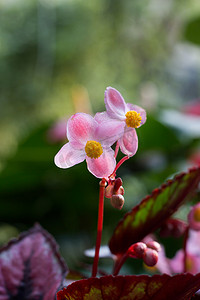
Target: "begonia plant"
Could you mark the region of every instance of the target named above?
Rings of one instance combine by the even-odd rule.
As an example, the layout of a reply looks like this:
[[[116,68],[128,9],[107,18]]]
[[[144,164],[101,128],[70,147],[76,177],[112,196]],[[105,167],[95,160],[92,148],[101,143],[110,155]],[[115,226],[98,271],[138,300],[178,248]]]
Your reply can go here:
[[[104,198],[110,199],[111,207],[121,210],[125,204],[123,182],[121,178],[117,176],[118,169],[122,164],[136,154],[138,147],[137,131],[146,121],[146,113],[144,109],[131,103],[126,103],[120,93],[112,87],[108,87],[105,92],[105,103],[106,111],[97,113],[94,117],[82,112],[72,115],[67,122],[66,134],[68,141],[55,156],[55,164],[60,168],[67,169],[86,160],[87,168],[95,177],[100,179],[96,245],[94,251],[88,249],[85,254],[93,257],[93,264],[91,268],[91,276],[87,278],[74,270],[70,270],[59,253],[57,244],[50,234],[37,224],[27,232],[21,234],[19,238],[11,241],[0,249],[0,300],[61,300],[94,299],[103,300],[112,299],[116,300],[135,299],[146,300],[150,299],[159,300],[171,299],[184,300],[198,299],[198,291],[200,287],[200,246],[199,242],[200,222],[200,203],[193,204],[184,221],[172,216],[182,205],[192,200],[198,188],[200,180],[200,166],[196,166],[186,171],[176,175],[151,193],[124,215],[115,228],[107,246],[101,247],[101,242],[103,227],[104,205]],[[182,239],[182,245],[173,258],[167,258],[164,245],[159,240],[169,236],[178,239]],[[142,261],[144,266],[144,275],[133,274],[118,275],[124,267],[131,259],[134,263],[137,259]],[[112,274],[101,276],[102,272],[99,268],[99,259],[105,255],[113,260]],[[157,273],[151,276],[145,274],[147,269]],[[124,156],[118,161],[117,160],[119,149]]]

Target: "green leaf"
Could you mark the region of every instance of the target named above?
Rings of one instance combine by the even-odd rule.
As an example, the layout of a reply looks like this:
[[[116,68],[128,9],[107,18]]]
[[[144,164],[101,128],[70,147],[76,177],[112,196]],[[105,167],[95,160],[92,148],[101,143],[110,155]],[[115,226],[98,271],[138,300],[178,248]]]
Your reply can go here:
[[[112,253],[117,254],[121,254],[125,252],[132,244],[137,242],[141,240],[147,235],[155,230],[160,227],[162,223],[174,213],[184,201],[189,200],[192,196],[200,180],[200,166],[192,169],[185,173],[181,173],[175,176],[174,180],[170,180],[159,188],[154,190],[151,195],[142,200],[140,204],[133,208],[132,211],[128,212],[124,217],[118,224],[114,231],[113,235],[110,241],[109,246]]]
[[[151,277],[145,275],[137,276],[107,276],[99,278],[91,278],[75,282],[68,286],[68,287],[57,293],[57,300],[77,300],[81,299],[88,300],[128,300],[133,299],[138,300],[167,300],[171,299],[182,300],[189,300],[192,296],[200,287],[200,274],[195,276],[189,273],[187,274],[181,274],[173,276],[165,275],[155,275]]]

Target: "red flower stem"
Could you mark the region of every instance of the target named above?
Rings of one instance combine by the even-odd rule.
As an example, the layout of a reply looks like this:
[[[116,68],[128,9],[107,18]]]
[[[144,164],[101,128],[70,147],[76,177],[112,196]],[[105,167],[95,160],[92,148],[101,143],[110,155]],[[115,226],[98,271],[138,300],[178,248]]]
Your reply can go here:
[[[115,153],[114,157],[116,158],[119,150],[119,145],[118,141],[117,141],[115,149]]]
[[[183,243],[184,257],[183,266],[184,272],[187,272],[187,242],[189,235],[189,227],[187,227],[187,228],[184,235],[184,245]]]
[[[123,256],[121,256],[116,260],[113,272],[113,276],[117,276],[121,268],[125,262],[128,257],[128,256],[126,252]]]
[[[96,277],[98,265],[99,257],[99,252],[101,244],[101,240],[103,227],[103,223],[104,205],[104,192],[106,184],[106,180],[104,177],[100,182],[99,199],[98,216],[97,233],[96,244],[94,260],[93,265],[92,273],[92,277]]]
[[[117,164],[113,172],[109,177],[113,176],[114,175],[115,177],[117,169],[127,160],[130,158],[128,156],[124,156]]]

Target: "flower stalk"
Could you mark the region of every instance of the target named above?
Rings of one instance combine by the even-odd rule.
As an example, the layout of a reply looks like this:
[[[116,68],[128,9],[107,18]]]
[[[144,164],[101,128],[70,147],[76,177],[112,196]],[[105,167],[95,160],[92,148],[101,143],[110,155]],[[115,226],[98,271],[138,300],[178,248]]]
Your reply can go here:
[[[183,267],[184,273],[187,272],[187,243],[189,235],[189,227],[188,227],[185,232],[184,237],[184,241],[183,246],[184,256]]]
[[[123,255],[118,257],[115,263],[113,271],[113,276],[117,276],[122,267],[126,260],[127,260],[128,256],[127,252]]]
[[[116,172],[121,165],[127,160],[130,158],[128,156],[124,156],[117,164],[113,172],[109,177],[116,176]]]

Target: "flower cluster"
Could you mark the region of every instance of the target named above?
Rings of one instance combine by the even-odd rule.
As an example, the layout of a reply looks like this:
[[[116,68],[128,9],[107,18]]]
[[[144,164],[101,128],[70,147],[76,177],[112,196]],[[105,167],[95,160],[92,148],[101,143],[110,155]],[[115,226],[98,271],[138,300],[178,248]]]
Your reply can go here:
[[[143,259],[143,260],[146,265],[151,267],[155,265],[158,261],[158,252],[160,252],[161,248],[160,244],[157,242],[152,240],[147,243],[141,242],[136,243],[130,246],[128,250],[127,249],[127,254],[129,257]]]
[[[166,257],[165,251],[163,246],[161,246],[161,250],[159,254],[159,258],[157,266],[158,270],[162,273],[166,273],[170,275],[177,273],[186,272],[186,271],[195,274],[200,272],[200,254],[199,250],[200,236],[200,203],[198,203],[192,206],[188,215],[188,224],[184,221],[176,219],[170,219],[165,222],[162,227],[160,233],[162,237],[172,236],[176,238],[184,234],[185,244],[184,248],[177,251],[174,257],[170,259]]]
[[[116,159],[117,151],[115,151],[110,147],[116,142],[122,153],[129,157],[133,156],[136,152],[138,147],[138,141],[136,129],[146,122],[146,111],[139,106],[128,103],[126,103],[120,93],[115,88],[108,87],[105,92],[105,100],[106,112],[98,113],[93,117],[84,113],[77,113],[71,116],[67,124],[67,137],[69,142],[64,145],[55,157],[55,164],[61,168],[68,168],[85,160],[89,171],[98,178],[107,178],[112,175],[116,167]]]
[[[122,185],[122,179],[119,177],[115,179],[110,178],[108,182],[108,184],[105,190],[105,197],[110,199],[111,205],[115,208],[121,210],[124,204],[124,196],[123,198],[124,193],[124,189]]]

